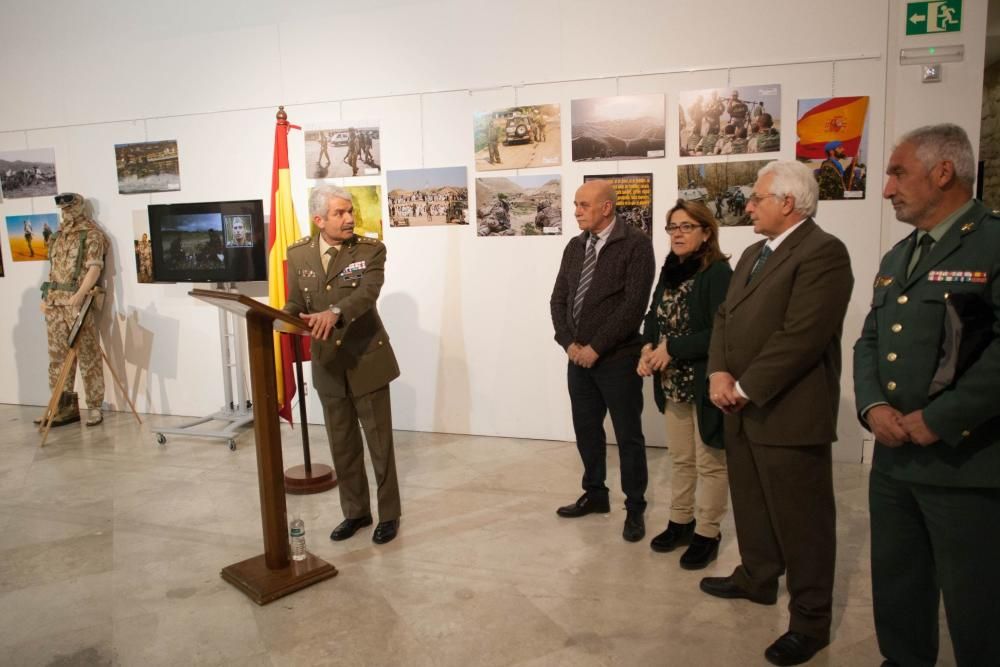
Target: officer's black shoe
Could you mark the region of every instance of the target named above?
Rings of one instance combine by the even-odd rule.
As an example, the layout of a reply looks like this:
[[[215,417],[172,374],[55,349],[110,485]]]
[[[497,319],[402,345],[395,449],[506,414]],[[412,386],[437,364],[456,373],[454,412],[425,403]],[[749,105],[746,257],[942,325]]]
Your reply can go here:
[[[384,544],[391,541],[396,537],[398,532],[399,520],[395,519],[378,523],[372,537],[373,542],[377,544]]]
[[[704,592],[717,597],[731,599],[746,599],[761,605],[775,605],[777,598],[777,584],[774,590],[763,593],[752,593],[741,588],[734,581],[732,576],[726,577],[705,577],[700,582],[700,589]]]
[[[642,510],[627,510],[623,531],[623,537],[626,541],[635,542],[642,540],[645,535],[645,526],[643,514]]]
[[[345,540],[353,536],[360,528],[372,525],[373,521],[371,515],[359,518],[347,518],[336,527],[330,534],[330,539],[334,541],[340,541]]]
[[[799,665],[808,661],[820,650],[826,647],[829,642],[793,631],[789,631],[780,637],[765,650],[765,658],[774,665],[785,666]]]
[[[713,538],[708,538],[694,533],[689,546],[680,559],[680,565],[683,569],[692,570],[704,569],[709,563],[717,558],[719,546],[721,541],[721,534]]]
[[[560,517],[569,518],[578,518],[593,513],[610,513],[610,507],[607,495],[599,498],[585,492],[576,502],[572,504],[557,508],[557,513]]]
[[[654,537],[650,544],[651,549],[657,552],[664,553],[669,552],[680,546],[691,543],[696,521],[692,521],[682,524],[669,521],[666,530]]]

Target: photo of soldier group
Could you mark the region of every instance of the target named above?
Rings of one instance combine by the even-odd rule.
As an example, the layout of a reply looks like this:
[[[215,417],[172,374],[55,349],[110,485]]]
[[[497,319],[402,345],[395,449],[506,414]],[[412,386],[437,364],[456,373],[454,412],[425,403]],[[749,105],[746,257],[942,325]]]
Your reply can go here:
[[[49,258],[48,249],[52,238],[59,228],[59,215],[54,213],[6,216],[7,233],[13,262],[32,261],[43,261]]]
[[[682,92],[679,97],[679,153],[680,157],[775,152],[780,149],[781,109],[781,87],[777,84],[745,86]]]
[[[543,174],[529,176],[482,178],[476,179],[477,216],[478,236],[513,236],[562,235],[561,204],[561,177],[557,175]]]
[[[474,115],[474,139],[476,171],[559,166],[561,162],[561,133],[560,110],[558,103],[505,108],[488,112],[479,112]]]
[[[796,158],[812,169],[819,183],[819,200],[863,199],[865,195],[867,168],[867,120],[869,101],[868,96],[807,99],[798,100]]]
[[[661,93],[652,95],[622,96],[573,100],[571,104],[572,126],[572,161],[592,161],[655,158],[665,157],[665,98]]]
[[[652,236],[653,196],[653,173],[635,174],[584,175],[584,182],[595,180],[606,180],[610,182],[616,193],[616,218],[643,231],[648,235]]]
[[[343,188],[350,193],[352,201],[354,222],[355,223],[354,234],[361,236],[382,240],[383,234],[381,195],[381,186],[375,185],[368,186],[347,186]],[[318,234],[318,229],[310,219],[310,235]]]
[[[698,201],[706,205],[719,221],[721,226],[739,226],[752,224],[745,208],[760,169],[770,161],[769,160],[721,162],[683,165],[678,167],[678,198],[689,201]]]
[[[253,241],[252,217],[248,215],[223,215],[225,238],[225,247],[229,248],[234,247],[253,247]]]
[[[160,232],[163,256],[156,261],[163,260],[166,271],[189,271],[220,270],[225,268],[225,259],[223,241],[223,222],[221,213],[190,214],[174,215],[163,223]]]
[[[4,199],[10,199],[54,195],[58,193],[55,163],[55,152],[52,148],[0,152],[0,188]]]
[[[311,179],[378,175],[380,171],[380,131],[377,123],[369,121],[362,121],[354,125],[336,129],[312,129],[304,131],[304,147],[306,178]]]
[[[180,191],[178,146],[176,140],[159,141],[125,144],[116,144],[115,148],[118,182],[119,194],[130,194],[175,191]]]
[[[394,227],[425,226],[455,224],[468,224],[468,200],[467,171],[464,167],[387,171],[387,182],[390,225]]]

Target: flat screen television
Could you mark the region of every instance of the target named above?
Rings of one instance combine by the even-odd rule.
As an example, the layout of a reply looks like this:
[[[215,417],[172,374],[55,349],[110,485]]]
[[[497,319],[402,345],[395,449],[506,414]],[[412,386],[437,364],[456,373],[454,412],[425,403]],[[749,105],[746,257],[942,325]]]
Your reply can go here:
[[[203,283],[265,281],[267,277],[263,207],[262,200],[232,201],[153,205],[148,205],[151,245],[153,260],[153,281],[158,282],[192,282]]]

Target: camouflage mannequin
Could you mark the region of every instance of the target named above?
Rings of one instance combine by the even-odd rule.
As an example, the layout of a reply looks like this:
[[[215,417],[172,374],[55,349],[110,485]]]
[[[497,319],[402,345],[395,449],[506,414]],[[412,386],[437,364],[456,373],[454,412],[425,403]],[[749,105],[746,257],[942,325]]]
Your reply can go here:
[[[88,293],[96,286],[104,265],[104,256],[107,245],[107,238],[85,211],[83,198],[78,193],[59,194],[55,199],[62,212],[62,221],[59,231],[52,237],[49,252],[51,262],[49,280],[43,284],[41,310],[45,317],[48,339],[49,361],[49,388],[54,389],[62,365],[69,350],[68,342],[71,329]],[[98,340],[96,309],[92,309],[81,328],[77,350],[81,372],[83,376],[89,410],[87,426],[100,424],[103,419],[101,408],[105,395],[103,371]],[[74,364],[51,425],[55,426],[80,420],[74,388],[76,369]]]

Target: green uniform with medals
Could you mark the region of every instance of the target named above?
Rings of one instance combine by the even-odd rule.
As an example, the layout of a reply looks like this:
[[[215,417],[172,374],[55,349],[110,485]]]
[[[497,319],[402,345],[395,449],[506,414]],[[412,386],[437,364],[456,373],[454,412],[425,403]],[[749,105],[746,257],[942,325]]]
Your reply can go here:
[[[385,246],[380,241],[356,235],[342,244],[324,272],[318,235],[299,240],[287,249],[288,300],[283,310],[292,314],[317,313],[334,307],[340,311],[338,322],[326,341],[312,339],[311,349],[313,384],[322,402],[331,451],[338,476],[341,505],[345,518],[356,519],[371,515],[369,492],[359,420],[364,431],[378,486],[378,521],[383,522],[398,519],[402,511],[394,455],[389,390],[389,383],[399,375],[398,365],[376,307],[376,302],[384,281]]]
[[[958,665],[1000,665],[1000,617],[993,607],[1000,592],[1000,284],[1000,217],[973,199],[928,233],[935,241],[907,276],[921,233],[914,232],[884,255],[875,282],[871,308],[855,347],[854,368],[856,402],[861,420],[873,405],[888,404],[905,415],[921,409],[927,426],[942,439],[926,448],[909,442],[897,448],[876,443],[869,488],[874,613],[880,649],[887,659],[901,665],[934,665],[938,648],[938,602],[942,593]]]

